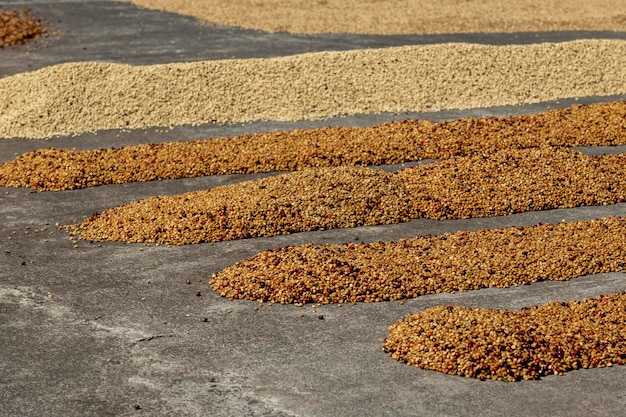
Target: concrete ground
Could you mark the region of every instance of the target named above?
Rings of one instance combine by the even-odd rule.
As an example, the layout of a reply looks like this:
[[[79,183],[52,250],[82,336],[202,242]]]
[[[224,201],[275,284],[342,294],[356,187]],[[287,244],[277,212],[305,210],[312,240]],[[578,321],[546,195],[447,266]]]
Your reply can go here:
[[[620,416],[626,408],[626,367],[581,370],[536,381],[509,383],[468,379],[410,367],[393,361],[381,348],[388,326],[406,315],[440,304],[517,309],[554,300],[570,300],[626,290],[625,272],[583,277],[567,282],[544,282],[520,287],[424,296],[409,301],[335,306],[259,305],[248,301],[230,301],[214,294],[207,282],[212,273],[268,248],[306,243],[390,240],[417,235],[626,215],[626,204],[529,213],[493,218],[449,221],[419,220],[404,224],[296,234],[276,237],[176,247],[80,242],[77,249],[56,224],[68,225],[111,206],[154,195],[175,194],[255,178],[259,175],[225,176],[106,186],[65,192],[33,193],[26,189],[0,188],[0,416],[484,416]],[[194,20],[172,14],[137,9],[130,5],[105,1],[3,1],[0,6],[29,6],[36,14],[47,18],[58,34],[32,44],[0,51],[0,77],[67,61],[94,60],[139,64],[238,57],[262,57],[328,49],[342,49],[457,40],[498,43],[553,41],[596,36],[626,37],[626,33],[580,33],[500,35],[416,36],[269,35],[259,32],[197,24]],[[321,122],[283,123],[255,123],[242,125],[182,127],[167,131],[156,129],[126,132],[113,131],[43,141],[1,140],[0,163],[20,153],[40,147],[101,148],[139,143],[227,136],[246,132],[339,124],[365,126],[385,120],[413,117],[439,120],[465,116],[529,113],[574,103],[573,99],[537,105],[427,114],[363,115]],[[585,150],[591,152],[626,152],[626,147]],[[626,98],[621,96],[606,98],[581,98],[578,103]]]

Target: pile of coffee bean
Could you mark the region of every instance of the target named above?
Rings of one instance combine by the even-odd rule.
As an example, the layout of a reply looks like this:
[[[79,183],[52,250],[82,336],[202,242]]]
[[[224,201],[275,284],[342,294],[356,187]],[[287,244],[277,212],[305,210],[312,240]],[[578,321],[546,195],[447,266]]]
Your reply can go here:
[[[169,127],[185,125],[242,123],[261,120],[282,121],[319,120],[347,115],[380,113],[429,112],[450,109],[473,109],[544,102],[574,97],[609,96],[626,94],[626,41],[610,39],[584,39],[564,42],[496,46],[468,43],[449,43],[344,51],[327,51],[264,59],[233,59],[140,66],[98,62],[75,62],[56,65],[0,79],[0,138],[42,139],[110,129],[139,129],[155,126]]]
[[[624,178],[626,167],[626,154],[618,154],[590,157],[573,150],[543,147],[518,150],[514,149],[467,157],[457,157],[431,164],[425,164],[398,171],[396,175],[403,180],[412,198],[411,218],[450,219],[497,216],[530,211],[612,204],[626,201],[626,182]]]
[[[381,171],[360,167],[334,167],[308,170],[173,196],[154,197],[106,210],[85,220],[75,231],[82,239],[94,241],[115,240],[127,242],[150,242],[164,244],[186,244],[286,234],[294,232],[378,224],[398,223],[409,219],[407,210],[409,197],[400,180]]]
[[[626,144],[626,102],[608,102],[582,106],[578,105],[530,115],[495,117],[464,118],[437,123],[423,120],[411,120],[390,122],[364,128],[346,127],[329,127],[305,130],[280,131],[194,141],[147,144],[109,149],[77,151],[50,148],[40,149],[20,155],[14,160],[0,165],[0,186],[27,187],[44,191],[54,191],[88,187],[106,184],[181,178],[209,175],[300,170],[313,167],[396,164],[409,161],[488,154],[507,149],[521,149],[549,145],[555,147],[610,145]]]
[[[29,17],[30,13],[29,9],[26,8],[18,11],[14,10],[4,10],[0,9],[0,49],[11,46],[25,43],[33,41],[41,37],[47,36],[47,32],[41,19],[34,19]]]
[[[409,316],[391,325],[382,349],[398,361],[421,368],[474,378],[513,381],[533,379],[583,368],[595,368],[626,364],[626,292],[589,299],[565,302],[551,302],[545,305],[525,308],[520,311],[496,310],[483,308],[475,309],[459,306],[438,306]]]
[[[626,270],[626,217],[617,217],[588,221],[452,233],[436,236],[425,236],[391,242],[333,245],[318,245],[308,244],[265,251],[245,260],[240,261],[215,274],[210,281],[214,290],[221,295],[233,299],[245,299],[267,301],[284,304],[370,302],[404,299],[429,294],[472,290],[489,287],[502,288],[547,280],[566,281],[583,275]]]
[[[626,201],[626,184],[623,180],[626,163],[626,154],[590,157],[569,149],[532,148],[520,150],[501,151],[488,156],[459,157],[389,173],[364,167],[314,168],[181,195],[149,198],[106,210],[76,226],[76,233],[86,240],[96,241],[153,242],[171,244],[184,244],[276,235],[307,231],[404,222],[412,218],[444,219],[495,216],[535,210],[620,203]]]
[[[123,0],[149,8],[190,15],[209,22],[224,25],[239,26],[272,32],[315,33],[403,34],[430,33],[446,34],[457,33],[571,31],[575,30],[612,31],[622,31],[624,27],[624,5],[618,0],[570,0],[566,3],[541,0],[516,0],[514,12],[506,1],[500,0],[465,1],[453,0],[434,2],[427,0],[378,0],[374,1],[352,0],[284,1],[265,2],[249,0],[213,0],[209,2],[202,0]]]

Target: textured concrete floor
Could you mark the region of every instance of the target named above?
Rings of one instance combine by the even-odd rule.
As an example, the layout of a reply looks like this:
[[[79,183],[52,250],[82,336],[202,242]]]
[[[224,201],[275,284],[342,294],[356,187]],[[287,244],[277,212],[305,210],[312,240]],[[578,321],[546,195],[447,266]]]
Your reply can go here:
[[[225,300],[212,292],[206,280],[216,271],[267,248],[307,243],[389,240],[426,234],[626,215],[626,204],[528,213],[496,218],[447,221],[418,220],[403,224],[295,234],[287,236],[180,247],[147,247],[117,243],[72,245],[65,233],[56,230],[55,223],[69,224],[114,205],[158,194],[175,194],[258,177],[235,175],[99,187],[55,193],[32,193],[24,189],[0,188],[0,416],[159,416],[163,415],[218,416],[619,416],[626,410],[625,367],[574,371],[563,376],[516,383],[480,381],[411,368],[393,361],[380,349],[389,325],[408,314],[439,304],[516,309],[555,300],[567,300],[626,290],[626,273],[616,273],[578,278],[570,282],[545,282],[519,287],[427,296],[401,303],[313,306],[267,305],[255,310],[256,302]],[[0,1],[0,5],[29,5],[37,14],[47,17],[59,34],[33,44],[0,51],[0,77],[57,63],[79,60],[97,60],[138,64],[231,57],[263,57],[309,51],[459,40],[504,43],[600,36],[592,33],[390,37],[270,35],[252,31],[201,25],[190,19],[170,14],[136,9],[130,5],[103,1],[73,2]],[[0,142],[0,162],[10,160],[18,153],[44,146],[95,148],[148,142],[215,137],[280,128],[309,127],[333,124],[365,126],[385,120],[412,117],[440,120],[469,115],[529,113],[572,104],[572,100],[528,106],[426,114],[359,116],[322,122],[282,123],[255,123],[246,125],[182,127],[165,132],[154,129],[126,132],[111,131],[47,141],[9,140]],[[590,98],[578,102],[593,102],[626,97]],[[612,33],[613,37],[626,38],[626,33]]]

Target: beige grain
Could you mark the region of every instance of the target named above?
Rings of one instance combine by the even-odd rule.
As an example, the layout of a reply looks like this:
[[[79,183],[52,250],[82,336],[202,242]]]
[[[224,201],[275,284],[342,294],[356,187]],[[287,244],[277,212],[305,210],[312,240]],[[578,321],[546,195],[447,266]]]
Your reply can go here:
[[[542,102],[570,97],[626,94],[626,42],[617,40],[578,40],[573,42],[499,46],[457,43],[337,52],[323,52],[268,59],[229,60],[142,66],[86,62],[63,64],[0,79],[0,137],[50,138],[56,135],[69,135],[105,129],[137,129],[152,126],[170,126],[191,124],[245,122],[260,120],[290,121],[318,119],[363,113],[433,111],[447,109],[463,109]]]
[[[202,20],[217,24],[239,26],[273,32],[318,33],[407,34],[493,32],[521,32],[567,30],[623,30],[626,23],[626,5],[621,0],[570,0],[566,2],[555,0],[521,0],[513,2],[498,0],[440,0],[435,2],[428,0],[276,0],[265,1],[243,0],[150,0],[126,0],[140,6],[194,16]]]

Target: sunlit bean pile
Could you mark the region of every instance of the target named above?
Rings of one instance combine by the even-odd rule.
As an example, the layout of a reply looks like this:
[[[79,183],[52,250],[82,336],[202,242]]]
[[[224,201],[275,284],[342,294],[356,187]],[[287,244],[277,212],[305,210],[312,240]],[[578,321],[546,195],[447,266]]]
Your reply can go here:
[[[626,293],[603,295],[596,298],[565,302],[554,302],[517,311],[469,308],[460,306],[442,306],[430,308],[402,319],[390,327],[383,349],[398,361],[421,368],[474,378],[514,381],[525,379],[538,379],[549,374],[559,374],[576,369],[603,367],[626,364]]]
[[[374,302],[404,299],[429,294],[473,290],[488,287],[502,288],[548,280],[566,281],[583,275],[605,272],[626,271],[626,218],[615,217],[597,220],[523,227],[450,233],[438,236],[425,236],[391,242],[353,243],[338,245],[318,245],[308,244],[265,251],[248,259],[237,262],[214,275],[209,281],[216,292],[225,297],[297,304],[318,303]]]
[[[26,43],[47,35],[47,32],[42,23],[41,19],[28,18],[29,9],[24,9],[20,11],[10,10],[2,10],[0,7],[0,49],[10,46]]]
[[[300,231],[318,230],[365,225],[396,223],[408,220],[408,194],[397,178],[380,171],[356,167],[351,168],[337,167],[304,171],[268,178],[174,196],[155,197],[107,210],[84,221],[79,227],[80,237],[93,241],[118,240],[128,242],[151,242],[173,244],[183,244],[276,235]]]
[[[180,195],[149,198],[106,210],[85,220],[74,231],[84,239],[94,241],[114,240],[128,242],[153,242],[171,244],[184,244],[277,235],[305,231],[403,222],[413,218],[443,219],[494,216],[534,210],[625,202],[626,184],[624,180],[626,154],[590,157],[569,149],[531,148],[522,150],[501,151],[489,156],[456,157],[448,160],[388,173],[364,167],[315,168]]]
[[[465,1],[447,0],[434,2],[430,0],[378,0],[374,1],[352,0],[284,1],[261,2],[256,0],[213,0],[209,2],[202,0],[125,0],[145,7],[190,15],[214,23],[247,27],[272,32],[327,33],[411,34],[420,33],[523,32],[565,30],[623,30],[626,8],[622,0],[569,0],[565,2],[557,0],[516,0],[514,11],[498,0]]]
[[[547,145],[558,147],[626,144],[626,102],[609,102],[583,106],[579,105],[531,115],[495,117],[465,118],[437,123],[423,120],[410,120],[385,123],[366,128],[332,127],[304,130],[281,131],[195,141],[137,145],[119,148],[79,151],[51,148],[41,149],[23,154],[13,160],[0,165],[0,186],[27,187],[40,190],[65,190],[106,184],[181,178],[207,175],[300,170],[309,167],[371,165],[393,164],[424,159],[440,159]]]
[[[546,147],[519,150],[501,151],[494,154],[465,157],[457,157],[428,165],[423,165],[398,171],[396,175],[403,180],[412,198],[410,213],[413,218],[449,219],[498,216],[529,211],[612,204],[626,201],[626,154],[604,155],[596,157],[589,157],[579,152],[567,149],[556,150]]]
[[[140,66],[95,62],[65,63],[0,79],[0,138],[22,138],[37,139],[109,129],[138,129],[147,127],[249,122],[261,120],[284,121],[313,120],[355,114],[422,112],[449,109],[468,109],[535,103],[574,97],[626,95],[626,40],[589,39],[568,42],[497,46],[465,43],[435,44],[346,51],[328,51],[265,59],[239,59]]]

